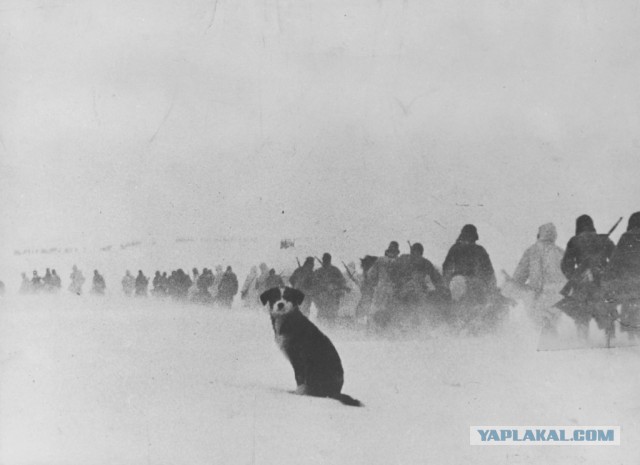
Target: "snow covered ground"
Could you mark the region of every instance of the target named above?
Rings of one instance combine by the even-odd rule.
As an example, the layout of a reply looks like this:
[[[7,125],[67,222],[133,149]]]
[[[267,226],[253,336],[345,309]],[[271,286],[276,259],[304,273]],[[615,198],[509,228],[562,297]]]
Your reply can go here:
[[[0,464],[368,464],[568,464],[581,463],[640,464],[640,347],[538,351],[538,335],[530,329],[519,307],[513,311],[506,330],[496,336],[470,337],[441,333],[413,335],[405,340],[370,338],[355,330],[325,330],[340,352],[346,372],[344,391],[366,403],[364,408],[346,407],[335,401],[291,395],[294,384],[292,369],[275,345],[267,314],[262,310],[233,309],[222,310],[153,299],[127,299],[114,294],[101,299],[90,295],[76,297],[65,292],[52,296],[6,296],[0,300]],[[573,447],[470,447],[469,425],[621,425],[620,447],[587,446]],[[561,333],[569,348],[574,328],[564,319]]]

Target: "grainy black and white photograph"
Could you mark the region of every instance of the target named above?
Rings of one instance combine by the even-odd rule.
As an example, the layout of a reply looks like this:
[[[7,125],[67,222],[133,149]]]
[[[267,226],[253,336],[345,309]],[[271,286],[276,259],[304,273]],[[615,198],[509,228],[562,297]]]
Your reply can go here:
[[[267,464],[621,464],[640,464],[640,7],[636,1],[468,0],[0,0],[0,465]]]

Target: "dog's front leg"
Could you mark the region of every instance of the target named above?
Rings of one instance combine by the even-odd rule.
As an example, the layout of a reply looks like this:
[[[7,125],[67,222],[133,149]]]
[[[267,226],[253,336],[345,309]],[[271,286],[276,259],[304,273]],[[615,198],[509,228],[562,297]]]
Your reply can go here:
[[[300,355],[299,351],[296,351],[291,354],[290,361],[294,370],[294,373],[297,387],[306,383],[306,378],[305,361]]]

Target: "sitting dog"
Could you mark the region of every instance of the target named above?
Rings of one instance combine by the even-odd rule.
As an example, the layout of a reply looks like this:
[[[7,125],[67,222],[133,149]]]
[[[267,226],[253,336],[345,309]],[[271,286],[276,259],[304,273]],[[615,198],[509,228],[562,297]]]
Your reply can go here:
[[[305,297],[301,291],[287,287],[274,287],[261,294],[260,299],[263,305],[269,304],[269,311],[276,341],[293,366],[297,387],[296,394],[333,398],[349,406],[362,406],[359,401],[341,392],[344,380],[344,374],[340,358],[332,342],[310,321],[303,315],[299,308]]]

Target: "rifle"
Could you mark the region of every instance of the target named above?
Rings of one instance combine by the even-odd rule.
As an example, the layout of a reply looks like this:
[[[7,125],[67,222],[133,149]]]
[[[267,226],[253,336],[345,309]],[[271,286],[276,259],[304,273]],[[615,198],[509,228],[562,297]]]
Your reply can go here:
[[[321,260],[316,256],[313,257],[320,263],[321,266],[323,264]]]
[[[560,292],[565,298],[570,296],[578,283],[581,281],[584,275],[589,269],[591,265],[590,260],[584,260],[578,267],[574,272],[571,278],[567,282]],[[612,234],[624,217],[620,217],[609,231],[604,237],[607,238]]]
[[[297,264],[300,269],[301,266],[300,262],[297,256],[296,258]]]
[[[411,250],[412,245],[410,241],[408,240],[407,239],[408,246],[409,244],[409,249]]]
[[[360,284],[352,274],[351,272],[345,263],[342,260],[342,263],[347,273],[351,280],[355,283],[358,288],[360,288]]]

